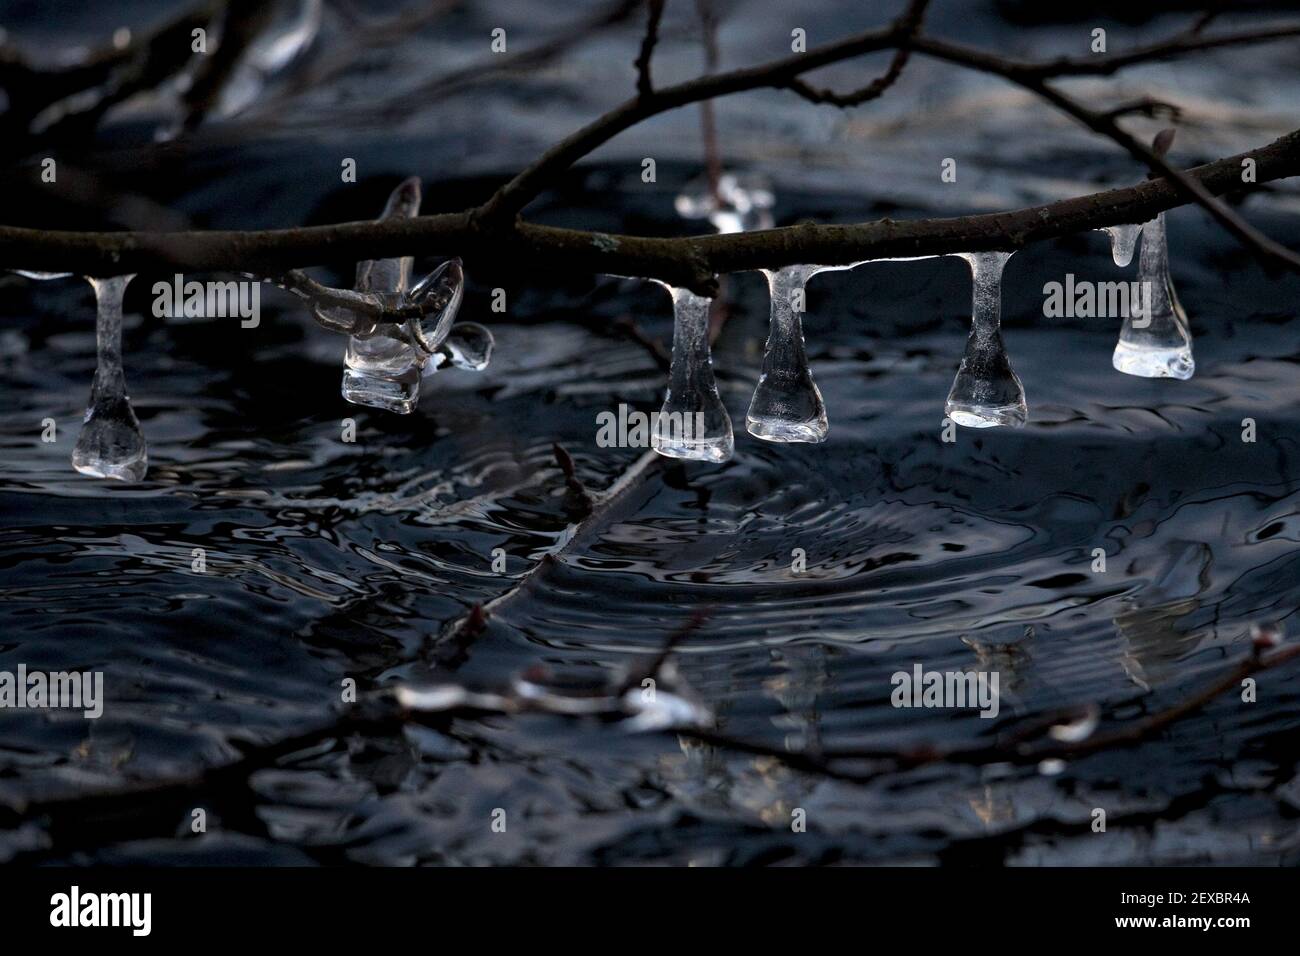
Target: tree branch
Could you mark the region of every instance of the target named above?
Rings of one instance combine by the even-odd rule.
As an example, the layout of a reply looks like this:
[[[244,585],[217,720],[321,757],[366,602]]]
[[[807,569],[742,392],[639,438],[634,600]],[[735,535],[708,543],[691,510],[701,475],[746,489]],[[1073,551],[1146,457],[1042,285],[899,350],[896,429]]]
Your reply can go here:
[[[1009,60],[984,51],[918,35],[907,17],[890,26],[850,37],[763,65],[710,75],[634,97],[556,145],[502,187],[485,205],[469,211],[381,223],[371,222],[257,232],[79,233],[0,227],[0,262],[11,268],[102,276],[151,270],[256,272],[275,279],[297,266],[332,259],[360,259],[418,254],[525,254],[540,264],[609,274],[653,277],[706,294],[716,290],[716,274],[803,263],[848,264],[869,259],[1020,248],[1026,243],[1108,225],[1142,222],[1189,199],[1197,202],[1270,265],[1300,268],[1300,257],[1256,231],[1213,197],[1241,186],[1240,165],[1248,156],[1257,162],[1257,183],[1300,174],[1300,132],[1287,135],[1269,146],[1184,173],[1118,127],[1113,116],[1086,108],[1044,81],[1047,76],[1111,73],[1123,66],[1204,49],[1300,35],[1300,25],[1286,25],[1213,37],[1185,34],[1125,53],[1081,59],[1062,58],[1041,64]],[[574,162],[638,121],[680,106],[758,87],[788,87],[800,74],[853,56],[891,47],[904,47],[963,66],[999,75],[1037,94],[1088,127],[1110,137],[1165,178],[1155,182],[1007,213],[895,223],[889,220],[849,225],[806,225],[742,234],[675,239],[640,238],[519,223],[516,213]],[[925,4],[913,2],[908,15],[919,15]]]
[[[56,232],[0,225],[0,261],[11,268],[101,276],[145,272],[247,272],[252,264],[266,277],[277,277],[303,263],[345,259],[389,258],[405,255],[523,256],[543,267],[552,265],[604,274],[652,277],[707,294],[717,274],[804,263],[835,265],[879,259],[1001,249],[1014,250],[1034,242],[1110,225],[1144,222],[1184,202],[1183,192],[1169,179],[1155,179],[1126,187],[1013,211],[948,218],[819,225],[805,224],[748,233],[677,238],[650,238],[599,233],[518,222],[491,232],[472,222],[468,213],[251,232],[199,231],[164,233],[110,232]],[[1300,133],[1299,129],[1263,147],[1185,171],[1188,179],[1213,196],[1241,188],[1242,160],[1255,159],[1258,184],[1300,175]]]
[[[1047,83],[1040,72],[1025,72],[1022,68],[983,51],[943,41],[914,37],[908,41],[920,52],[946,61],[1002,76],[1039,96],[1091,129],[1113,140],[1154,171],[1170,179],[1180,194],[1204,208],[1245,246],[1255,252],[1268,268],[1300,270],[1300,256],[1261,233],[1238,216],[1193,178],[1173,166],[1160,154],[1120,128],[1113,117],[1090,109]]]
[[[795,55],[760,65],[706,76],[655,91],[652,96],[631,98],[561,141],[509,181],[474,214],[476,219],[500,221],[515,217],[566,168],[627,129],[646,118],[699,101],[759,88],[788,88],[798,76],[830,64],[875,51],[903,45],[919,46],[919,38],[891,26],[846,37]],[[1182,35],[1124,53],[1096,56],[1085,59],[1060,58],[1043,63],[1010,60],[970,48],[942,45],[949,53],[962,55],[964,65],[1023,81],[1070,75],[1108,75],[1133,64],[1172,58],[1196,50],[1262,42],[1300,35],[1300,24],[1285,24],[1272,27],[1212,37]]]

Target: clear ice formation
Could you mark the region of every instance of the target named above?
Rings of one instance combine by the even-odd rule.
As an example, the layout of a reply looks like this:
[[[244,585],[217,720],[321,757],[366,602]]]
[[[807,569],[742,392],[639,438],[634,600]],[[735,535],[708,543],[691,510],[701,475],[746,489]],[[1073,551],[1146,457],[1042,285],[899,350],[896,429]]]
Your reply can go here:
[[[421,363],[427,363],[431,357],[445,352],[445,345],[462,326],[453,327],[463,298],[464,276],[461,260],[457,258],[443,263],[414,285],[405,295],[404,303],[422,305],[429,302],[430,307],[421,318],[408,320],[404,328],[407,339],[415,344],[421,353]],[[489,357],[493,338],[487,330],[472,323],[464,323],[480,331],[476,337],[471,331],[465,334],[479,338],[486,336],[486,352]],[[476,366],[464,365],[469,369]]]
[[[1190,379],[1195,370],[1188,321],[1173,289],[1168,264],[1168,251],[1164,212],[1143,226],[1138,270],[1142,299],[1149,305],[1149,315],[1129,315],[1124,320],[1112,360],[1114,368],[1126,374],[1150,378]]]
[[[470,322],[463,322],[454,325],[425,368],[425,375],[431,375],[436,369],[448,366],[473,371],[482,371],[488,366],[495,342],[490,331],[482,325]]]
[[[979,428],[1003,425],[1022,426],[1027,418],[1027,408],[1021,383],[1011,366],[1000,334],[1001,278],[1005,264],[1012,254],[1008,252],[979,252],[959,254],[970,264],[973,278],[973,309],[972,326],[961,363],[946,403],[946,415],[960,425]]]
[[[349,335],[341,393],[349,402],[404,414],[412,413],[418,401],[422,376],[427,368],[447,364],[476,369],[485,367],[492,351],[492,336],[486,329],[468,322],[458,330],[452,328],[463,297],[464,273],[459,259],[448,260],[413,286],[410,282],[413,258],[370,260],[358,263],[355,290],[358,297],[377,296],[391,307],[434,302],[422,319],[409,319],[404,326],[389,325]],[[391,195],[380,219],[415,217],[421,204],[420,180],[413,177],[402,182]],[[351,317],[346,308],[316,308],[317,317],[325,324],[335,326]]]
[[[721,233],[726,234],[773,228],[774,222],[771,211],[774,202],[773,192],[767,181],[760,176],[725,173],[719,177],[716,197],[706,177],[690,182],[676,198],[675,209],[682,217],[691,219],[706,218]]]
[[[770,297],[770,325],[761,374],[746,417],[746,429],[755,437],[776,442],[820,442],[826,439],[828,423],[824,402],[811,374],[805,352],[801,319],[806,281],[828,266],[795,265],[775,271],[762,270],[768,281]]]
[[[147,448],[144,435],[126,392],[121,350],[122,304],[125,288],[134,276],[126,275],[105,279],[89,278],[97,298],[97,365],[84,422],[72,455],[72,465],[77,472],[93,477],[132,481],[141,481],[147,472]]]
[[[661,411],[654,421],[651,439],[653,449],[663,456],[720,463],[732,457],[734,442],[731,421],[717,389],[712,366],[709,341],[709,322],[712,299],[701,297],[690,291],[659,282],[671,295],[674,307],[674,335],[667,394]]]
[[[1113,259],[1116,265],[1121,268],[1125,268],[1131,263],[1139,235],[1142,229],[1142,224],[1125,224],[1103,227],[1098,230],[1107,233],[1110,239]]]

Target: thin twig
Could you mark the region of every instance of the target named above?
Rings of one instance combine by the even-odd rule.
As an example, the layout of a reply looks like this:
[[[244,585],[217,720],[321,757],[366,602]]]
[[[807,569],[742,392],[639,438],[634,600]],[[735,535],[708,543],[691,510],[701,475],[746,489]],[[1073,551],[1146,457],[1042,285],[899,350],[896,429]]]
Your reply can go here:
[[[498,190],[474,215],[475,220],[507,220],[519,214],[525,206],[575,162],[645,118],[700,101],[754,89],[788,87],[792,79],[820,67],[901,44],[914,46],[919,38],[902,34],[892,26],[866,31],[779,60],[707,76],[657,90],[652,97],[629,99],[553,146]],[[1016,61],[975,50],[984,62],[1021,79],[1042,79],[1070,75],[1107,75],[1134,64],[1172,58],[1198,50],[1264,42],[1300,35],[1300,24],[1293,23],[1214,37],[1177,37],[1122,53],[1091,56],[1085,59],[1060,58],[1042,63]]]
[[[1126,149],[1131,155],[1171,181],[1180,194],[1206,209],[1212,217],[1245,246],[1253,251],[1267,267],[1300,271],[1300,256],[1256,230],[1185,172],[1174,167],[1165,158],[1125,131],[1111,117],[1087,107],[1046,82],[1040,74],[1024,71],[991,54],[943,41],[914,37],[909,41],[918,51],[943,60],[999,75],[1034,93],[1089,128],[1109,138]]]
[[[644,490],[644,479],[657,472],[665,460],[654,451],[648,451],[639,457],[604,492],[594,496],[587,513],[571,521],[552,549],[505,592],[475,610],[479,616],[479,626],[475,629],[470,627],[471,613],[450,621],[434,639],[433,657],[444,668],[453,669],[461,664],[488,620],[507,609],[539,585],[563,556],[583,543],[641,499],[635,494]]]
[[[789,85],[790,89],[811,102],[818,104],[830,104],[841,107],[854,107],[878,98],[898,80],[911,57],[911,48],[905,44],[898,47],[884,73],[859,89],[846,94],[838,94],[831,90],[815,87],[800,79],[793,79]],[[909,39],[919,33],[929,0],[912,0],[901,16],[895,21],[894,26],[900,41]]]
[[[721,205],[723,201],[720,191],[720,184],[722,176],[722,161],[716,122],[716,115],[712,99],[704,99],[700,104],[701,137],[703,146],[706,181],[709,195],[714,204]],[[697,13],[700,21],[702,42],[705,53],[705,74],[710,75],[716,72],[720,59],[720,52],[717,40],[718,23],[710,4],[710,0],[696,0]]]
[[[651,69],[652,56],[659,37],[659,29],[666,0],[648,0],[648,19],[646,31],[640,47],[638,56],[634,64],[637,71],[637,90],[640,97],[649,97],[653,92],[653,85]]]

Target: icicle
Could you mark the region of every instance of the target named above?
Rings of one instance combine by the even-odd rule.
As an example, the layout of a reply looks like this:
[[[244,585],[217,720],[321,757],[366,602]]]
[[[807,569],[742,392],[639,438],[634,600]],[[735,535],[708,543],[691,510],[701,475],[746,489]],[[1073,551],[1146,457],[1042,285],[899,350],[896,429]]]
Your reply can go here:
[[[727,172],[719,177],[716,197],[707,179],[697,179],[688,184],[675,200],[676,211],[684,218],[707,218],[720,233],[726,234],[772,228],[774,224],[771,209],[774,203],[773,193],[766,180],[758,176],[740,176]]]
[[[672,297],[674,308],[674,331],[668,390],[661,412],[655,421],[652,436],[652,446],[659,454],[670,457],[718,462],[727,461],[733,453],[734,443],[731,422],[718,392],[713,373],[709,343],[709,317],[712,300],[660,282]]]
[[[396,327],[389,326],[364,337],[353,335],[349,337],[345,358],[346,367],[342,384],[342,396],[350,402],[408,415],[415,407],[419,397],[422,363],[419,349],[396,337]],[[358,264],[355,289],[359,292],[373,292],[389,297],[394,304],[400,304],[408,290],[413,258],[403,258],[365,261]],[[413,177],[401,183],[391,194],[380,220],[417,216],[421,200],[420,181]]]
[[[1141,377],[1191,379],[1195,368],[1187,319],[1173,289],[1168,266],[1168,251],[1164,212],[1160,214],[1141,228],[1143,236],[1139,261],[1139,283],[1141,306],[1130,307],[1130,316],[1125,318],[1113,356],[1113,367],[1123,373]]]
[[[770,296],[770,324],[761,377],[755,390],[746,418],[747,430],[758,438],[776,442],[820,442],[826,439],[828,423],[824,402],[811,374],[805,352],[801,318],[804,307],[805,287],[807,280],[824,268],[819,266],[795,265],[775,271],[762,270],[768,281]]]
[[[129,481],[141,481],[147,472],[147,447],[143,433],[126,393],[121,351],[122,301],[126,286],[134,276],[126,275],[105,279],[89,278],[97,298],[97,365],[84,422],[72,455],[72,464],[76,471],[88,476]]]
[[[1141,224],[1124,224],[1104,227],[1098,230],[1107,233],[1110,239],[1113,258],[1116,265],[1121,268],[1128,267],[1131,262],[1142,227]]]
[[[969,427],[988,427],[1001,425],[1022,426],[1028,417],[1022,384],[1011,367],[1000,333],[1001,277],[1005,264],[1012,254],[1008,252],[980,252],[959,255],[971,264],[973,280],[973,313],[971,330],[960,366],[947,400],[946,413],[956,423]]]

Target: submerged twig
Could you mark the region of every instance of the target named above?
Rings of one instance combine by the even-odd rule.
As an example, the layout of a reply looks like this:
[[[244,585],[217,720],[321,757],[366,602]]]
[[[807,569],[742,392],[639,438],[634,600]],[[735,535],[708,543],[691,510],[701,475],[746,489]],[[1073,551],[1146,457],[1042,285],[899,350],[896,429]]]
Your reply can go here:
[[[611,520],[626,510],[634,499],[633,494],[642,488],[642,481],[663,467],[664,459],[653,451],[647,451],[636,459],[604,492],[594,496],[585,514],[571,522],[553,549],[517,580],[513,587],[475,610],[487,618],[500,613],[524,596],[546,576],[562,556],[580,544],[587,541]],[[483,629],[473,632],[469,626],[469,615],[464,615],[446,625],[435,640],[433,657],[443,666],[454,668],[464,661],[469,649]]]

